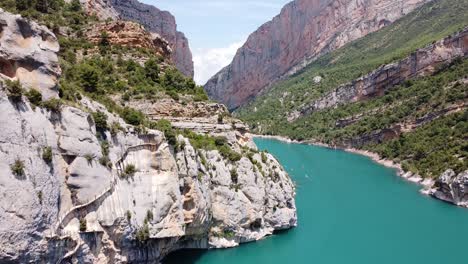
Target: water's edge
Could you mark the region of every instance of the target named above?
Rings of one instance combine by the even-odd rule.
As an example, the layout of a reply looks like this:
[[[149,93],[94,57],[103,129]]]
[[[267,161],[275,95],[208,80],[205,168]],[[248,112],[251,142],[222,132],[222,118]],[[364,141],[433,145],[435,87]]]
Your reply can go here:
[[[423,188],[419,192],[425,195],[428,195],[430,188],[434,185],[434,180],[430,179],[425,179],[420,175],[409,172],[405,172],[402,168],[401,164],[387,159],[381,158],[379,154],[373,152],[352,148],[345,148],[333,146],[323,143],[315,141],[306,140],[302,141],[293,140],[287,137],[280,136],[264,135],[254,134],[250,134],[250,137],[255,138],[273,139],[276,140],[291,144],[302,144],[322,147],[330,149],[339,150],[360,155],[365,156],[369,158],[373,161],[388,168],[395,169],[398,176],[410,182],[418,185]],[[436,199],[436,197],[430,196]]]

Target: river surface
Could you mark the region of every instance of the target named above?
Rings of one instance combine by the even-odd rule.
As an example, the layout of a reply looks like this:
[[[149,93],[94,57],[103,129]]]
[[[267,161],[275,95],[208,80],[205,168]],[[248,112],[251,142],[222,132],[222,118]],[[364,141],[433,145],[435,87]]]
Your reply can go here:
[[[356,264],[441,264],[468,263],[468,209],[462,209],[422,195],[418,191],[418,186],[405,181],[397,176],[395,171],[375,163],[368,158],[355,154],[313,146],[297,144],[290,144],[268,139],[255,139],[259,148],[268,151],[278,158],[297,185],[296,205],[298,210],[298,227],[289,231],[280,233],[259,242],[246,244],[234,249],[201,251],[184,251],[174,253],[164,264],[252,264],[291,264],[300,263],[335,264],[351,263]]]

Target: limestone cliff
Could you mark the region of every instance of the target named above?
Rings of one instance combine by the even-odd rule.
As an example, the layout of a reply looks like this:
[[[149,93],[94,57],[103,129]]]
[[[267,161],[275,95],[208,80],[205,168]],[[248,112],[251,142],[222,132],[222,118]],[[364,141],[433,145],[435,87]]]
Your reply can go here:
[[[0,82],[0,172],[0,263],[157,263],[171,251],[184,248],[219,248],[236,246],[242,243],[261,239],[277,230],[296,226],[295,189],[293,182],[272,155],[258,152],[252,140],[231,120],[224,127],[217,118],[207,118],[207,115],[226,114],[226,108],[210,104],[189,106],[196,111],[206,109],[196,115],[212,125],[198,130],[200,134],[220,137],[230,152],[237,153],[239,159],[229,159],[219,149],[198,149],[189,137],[179,134],[172,143],[161,131],[133,127],[101,105],[84,96],[78,101],[53,109],[33,105],[25,96],[12,100],[5,82]],[[61,72],[56,63],[58,43],[54,35],[44,28],[0,10],[1,31],[0,46],[9,52],[0,53],[1,61],[13,61],[12,65],[21,65],[14,71],[2,64],[0,80],[19,80],[28,89],[35,88],[44,96],[49,95]],[[48,85],[29,85],[27,75],[15,74],[23,67],[40,73]],[[106,115],[108,124],[112,124],[115,130],[96,129],[97,122],[91,114],[99,111]],[[168,112],[158,107],[156,116],[165,116]],[[8,45],[13,40],[25,45]],[[188,117],[192,115],[184,112],[179,116]]]
[[[379,29],[389,24],[413,10],[429,0],[394,1],[386,0],[366,0],[358,1],[336,0],[297,0],[290,3],[283,8],[280,14],[251,34],[245,44],[238,51],[231,64],[224,68],[207,82],[205,88],[211,97],[227,105],[230,109],[234,109],[252,99],[264,89],[283,76],[294,73],[322,54],[341,47],[347,43]]]
[[[3,76],[6,78],[19,79],[24,87],[31,88],[42,89],[44,98],[58,97],[58,91],[56,85],[57,79],[61,73],[56,52],[60,51],[57,39],[53,33],[45,27],[35,24],[31,24],[25,19],[18,15],[12,15],[0,9],[0,76],[1,81]]]

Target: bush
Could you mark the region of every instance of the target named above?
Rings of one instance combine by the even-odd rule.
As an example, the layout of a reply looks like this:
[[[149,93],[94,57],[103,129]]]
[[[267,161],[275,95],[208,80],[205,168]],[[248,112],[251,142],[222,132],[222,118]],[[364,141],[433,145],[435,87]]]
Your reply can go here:
[[[60,112],[60,109],[62,105],[62,101],[60,99],[56,99],[54,98],[46,101],[42,102],[41,106],[48,110],[52,112],[56,112],[56,113]]]
[[[38,91],[35,89],[30,89],[29,91],[25,93],[26,96],[32,105],[36,106],[40,106],[40,105],[42,101],[42,94]]]
[[[25,174],[24,170],[25,168],[24,162],[22,160],[18,159],[15,160],[15,161],[10,167],[13,174],[18,177],[23,177]]]
[[[145,222],[144,226],[137,230],[136,237],[137,241],[141,243],[146,243],[150,238],[150,234],[148,225]]]
[[[100,130],[101,131],[106,130],[108,129],[107,118],[108,118],[106,114],[103,112],[99,111],[91,113],[95,124],[96,130]]]
[[[5,82],[7,94],[10,99],[16,102],[18,102],[22,100],[23,90],[21,83],[18,80],[16,81],[5,80],[7,81]]]
[[[81,218],[79,222],[80,226],[79,224],[79,228],[80,232],[86,232],[87,228],[87,222],[85,218]]]
[[[231,179],[233,183],[233,184],[237,184],[238,182],[238,174],[236,169],[234,168],[230,170]]]
[[[166,93],[169,97],[170,96],[173,100],[178,101],[180,100],[180,96],[179,95],[176,91],[172,90],[167,90]]]
[[[136,173],[136,169],[135,165],[131,164],[129,164],[125,167],[123,175],[125,177],[131,177]]]
[[[147,210],[147,213],[145,219],[145,223],[147,223],[151,222],[154,218],[154,216],[151,210]]]
[[[238,153],[232,150],[229,146],[225,145],[222,146],[218,148],[220,149],[218,149],[220,153],[223,157],[228,159],[232,162],[236,162],[240,160],[242,158],[241,154]]]
[[[99,76],[97,71],[93,66],[86,64],[81,65],[81,66],[79,70],[79,74],[80,82],[86,92],[88,92],[92,93],[97,91],[97,87],[99,80]]]
[[[115,137],[119,131],[123,131],[124,130],[122,126],[117,122],[113,122],[111,125],[110,130],[111,135]]]
[[[42,154],[42,158],[46,163],[50,164],[52,161],[53,156],[52,149],[51,147],[47,147],[43,148]]]
[[[263,153],[262,151],[261,155],[261,159],[263,163],[266,163],[268,159],[267,160],[267,156],[264,151]]]
[[[146,61],[144,67],[145,65],[145,73],[146,77],[150,79],[154,82],[157,82],[159,78],[159,68],[157,60],[153,58]]]
[[[128,124],[136,126],[142,125],[145,119],[145,117],[143,113],[134,109],[127,107],[125,107],[122,113],[122,117]]]
[[[91,164],[94,158],[95,157],[91,154],[86,154],[84,157],[87,161],[90,165]]]
[[[130,211],[128,209],[126,212],[126,217],[128,222],[130,222],[132,217],[132,215]]]

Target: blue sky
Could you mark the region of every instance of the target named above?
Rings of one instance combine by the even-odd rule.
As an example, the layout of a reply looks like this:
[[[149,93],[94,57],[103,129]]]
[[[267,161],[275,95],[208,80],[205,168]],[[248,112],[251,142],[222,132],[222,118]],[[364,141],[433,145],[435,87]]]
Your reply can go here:
[[[189,40],[190,46],[194,57],[195,73],[195,80],[200,84],[204,84],[208,78],[213,75],[223,67],[230,63],[236,51],[243,43],[250,33],[254,31],[261,25],[280,13],[281,8],[291,0],[172,0],[139,0],[145,3],[154,5],[160,9],[170,11],[176,18],[179,31],[183,31]]]

